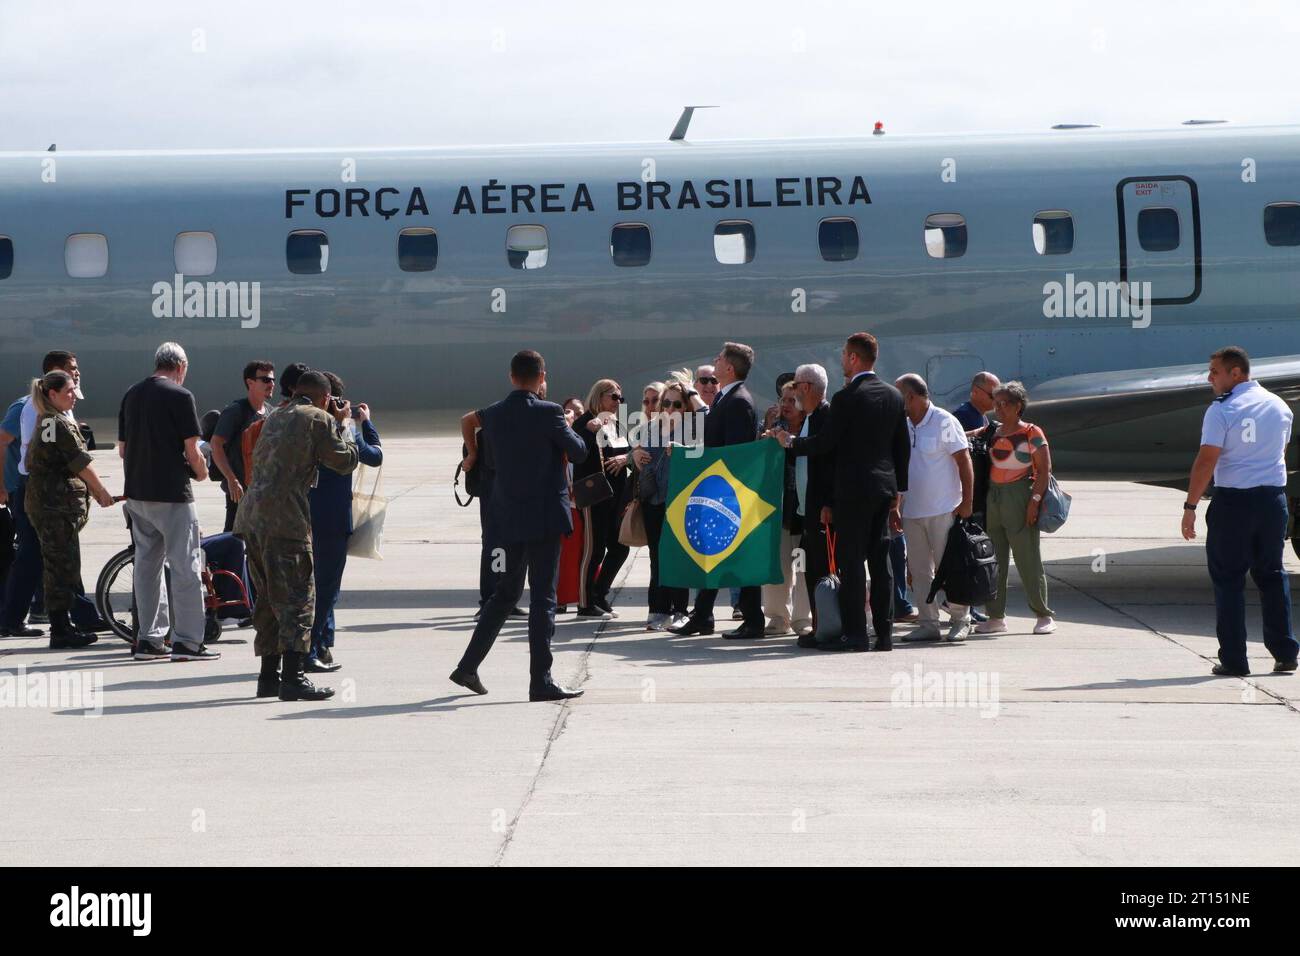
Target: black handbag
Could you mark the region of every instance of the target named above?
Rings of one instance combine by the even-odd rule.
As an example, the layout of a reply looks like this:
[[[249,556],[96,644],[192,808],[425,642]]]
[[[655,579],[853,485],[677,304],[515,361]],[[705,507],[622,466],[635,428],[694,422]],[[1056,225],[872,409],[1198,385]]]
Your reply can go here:
[[[580,510],[590,508],[613,497],[613,489],[605,473],[604,453],[598,437],[596,444],[599,461],[599,467],[594,473],[573,481],[573,505]]]

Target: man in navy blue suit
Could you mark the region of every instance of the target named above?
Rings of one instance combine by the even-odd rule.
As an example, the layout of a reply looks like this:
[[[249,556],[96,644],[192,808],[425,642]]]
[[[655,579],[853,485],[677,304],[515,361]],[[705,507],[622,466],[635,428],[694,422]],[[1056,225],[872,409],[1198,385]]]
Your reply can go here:
[[[556,608],[556,589],[562,537],[573,532],[567,462],[582,462],[588,453],[585,442],[570,428],[561,405],[544,401],[546,378],[543,357],[534,350],[522,350],[511,359],[510,380],[515,389],[503,400],[462,417],[462,433],[468,453],[461,467],[467,472],[474,467],[478,452],[478,429],[482,429],[492,450],[495,473],[491,503],[492,519],[505,559],[505,570],[490,599],[486,602],[465,653],[449,679],[479,694],[488,693],[477,673],[505,621],[521,596],[526,574],[529,586],[530,701],[557,701],[582,695],[582,690],[568,690],[555,683],[551,675],[552,656],[550,648]]]
[[[754,350],[745,344],[725,343],[713,365],[720,389],[705,419],[703,440],[706,448],[720,447],[756,441],[758,434],[758,419],[752,398],[744,383],[753,365]],[[728,639],[755,639],[764,637],[765,619],[762,609],[761,586],[740,587],[739,606],[744,619],[741,627],[724,635]],[[714,632],[714,605],[718,589],[702,589],[698,594],[693,612],[681,625],[669,628],[670,632],[682,635],[708,635]]]
[[[318,469],[317,484],[309,491],[316,600],[311,638],[311,651],[304,665],[305,672],[332,672],[343,666],[333,660],[332,651],[335,641],[335,610],[347,558],[348,540],[352,533],[352,475],[338,473],[322,466]],[[363,403],[354,407],[355,438],[360,464],[379,468],[383,460],[380,438],[371,418],[369,406]],[[334,372],[324,372],[331,385],[331,402],[338,404],[342,402],[344,383]]]

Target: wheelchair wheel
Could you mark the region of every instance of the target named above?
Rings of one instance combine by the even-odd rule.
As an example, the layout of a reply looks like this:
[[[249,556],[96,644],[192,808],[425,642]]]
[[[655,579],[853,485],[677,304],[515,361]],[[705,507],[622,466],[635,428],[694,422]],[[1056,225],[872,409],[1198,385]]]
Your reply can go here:
[[[135,643],[137,631],[137,619],[134,606],[133,583],[133,548],[127,548],[111,557],[104,567],[97,582],[95,595],[96,605],[102,618],[108,623],[113,633],[121,639],[129,643]]]
[[[208,612],[205,618],[205,632],[204,637],[205,643],[213,643],[219,641],[222,635],[222,624],[215,612]]]

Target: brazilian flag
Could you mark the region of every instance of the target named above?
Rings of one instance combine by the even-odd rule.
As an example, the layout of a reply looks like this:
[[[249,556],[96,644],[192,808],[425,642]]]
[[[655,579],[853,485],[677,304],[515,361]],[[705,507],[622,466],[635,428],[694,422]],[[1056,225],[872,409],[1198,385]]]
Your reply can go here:
[[[776,441],[761,441],[704,450],[698,458],[687,457],[685,448],[674,447],[670,462],[665,524],[660,541],[660,582],[667,587],[720,588],[778,583],[783,580],[780,551],[785,452]]]

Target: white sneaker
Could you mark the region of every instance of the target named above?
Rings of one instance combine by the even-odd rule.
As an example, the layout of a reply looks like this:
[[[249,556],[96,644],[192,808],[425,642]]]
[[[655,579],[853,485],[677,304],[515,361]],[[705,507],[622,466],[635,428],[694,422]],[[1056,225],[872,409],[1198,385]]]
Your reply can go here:
[[[915,629],[909,633],[902,635],[900,640],[904,642],[938,641],[942,635],[938,623],[928,621],[921,624]]]
[[[764,626],[764,632],[765,636],[786,636],[793,633],[789,624],[780,619],[772,619]]]
[[[665,631],[671,622],[670,615],[663,613],[654,613],[649,615],[646,624],[646,631]]]
[[[669,626],[672,627],[680,627],[690,620],[690,614],[688,613],[673,617],[670,615],[671,622]]]
[[[1056,631],[1056,623],[1052,617],[1048,616],[1038,617],[1038,619],[1033,631],[1034,634],[1047,634]]]
[[[985,634],[995,634],[1007,632],[1008,628],[1004,618],[991,618],[975,626],[974,633],[982,635]]]
[[[951,626],[944,638],[945,642],[957,643],[966,641],[969,631],[969,624],[965,622],[954,622]]]

